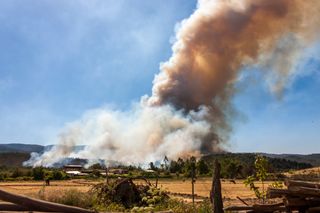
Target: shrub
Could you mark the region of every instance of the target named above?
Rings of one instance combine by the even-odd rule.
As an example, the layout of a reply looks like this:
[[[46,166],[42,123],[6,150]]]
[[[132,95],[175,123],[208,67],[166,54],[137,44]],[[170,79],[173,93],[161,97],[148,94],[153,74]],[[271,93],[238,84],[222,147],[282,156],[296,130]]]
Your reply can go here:
[[[33,168],[32,171],[32,175],[34,180],[44,180],[45,174],[44,169],[41,167],[35,167],[37,168]]]
[[[5,179],[5,177],[3,173],[0,173],[0,181],[4,181]]]
[[[156,211],[171,210],[176,213],[196,212],[205,213],[211,213],[212,211],[211,202],[210,204],[209,200],[204,200],[203,202],[199,203],[197,203],[194,205],[191,203],[184,202],[183,200],[173,199],[169,199],[168,201],[164,202],[163,201],[160,205],[154,206],[153,210]]]
[[[20,170],[18,169],[20,168],[16,168],[16,170],[15,168],[11,175],[11,178],[15,178],[23,176],[23,172]]]
[[[94,201],[93,197],[90,193],[84,192],[82,192],[76,189],[68,189],[70,190],[65,190],[59,193],[53,193],[49,194],[46,196],[44,196],[44,199],[51,202],[59,203],[67,205],[76,206],[83,208],[92,208],[94,203]]]

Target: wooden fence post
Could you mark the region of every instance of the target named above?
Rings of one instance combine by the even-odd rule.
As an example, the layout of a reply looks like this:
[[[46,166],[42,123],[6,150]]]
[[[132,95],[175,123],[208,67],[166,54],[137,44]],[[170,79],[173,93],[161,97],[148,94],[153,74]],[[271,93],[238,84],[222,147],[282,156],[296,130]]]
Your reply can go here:
[[[195,170],[194,166],[192,166],[191,177],[192,191],[192,198],[193,208],[195,204],[195,195],[194,190],[195,176]]]
[[[210,194],[210,198],[212,203],[212,209],[214,213],[223,213],[223,204],[221,190],[220,171],[221,167],[218,161],[219,160],[215,160],[214,165],[214,170],[213,177],[212,186]]]
[[[106,184],[109,184],[109,180],[108,171],[109,171],[107,165],[105,170],[106,174]]]

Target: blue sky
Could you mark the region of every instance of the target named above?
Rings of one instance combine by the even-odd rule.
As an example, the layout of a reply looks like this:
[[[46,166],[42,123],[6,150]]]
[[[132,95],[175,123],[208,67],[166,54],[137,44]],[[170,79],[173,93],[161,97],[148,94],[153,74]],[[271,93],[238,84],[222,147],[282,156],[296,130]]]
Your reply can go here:
[[[134,0],[127,1],[121,0],[114,1],[104,0],[71,0],[67,1],[35,0],[24,1],[14,0],[2,0],[0,4],[0,133],[0,143],[10,143],[14,142],[48,144],[54,143],[55,139],[66,123],[77,119],[88,110],[109,105],[125,110],[134,102],[139,100],[142,95],[151,93],[153,76],[159,71],[159,64],[170,57],[172,40],[176,23],[187,17],[195,10],[196,1],[170,0],[156,0],[152,1]],[[320,48],[314,47],[299,67],[298,74],[285,91],[283,97],[280,101],[270,93],[261,78],[257,78],[255,83],[242,89],[233,101],[240,114],[239,118],[234,120],[234,130],[227,148],[233,151],[256,151],[286,153],[307,153],[320,152],[320,94],[320,67],[318,58]]]

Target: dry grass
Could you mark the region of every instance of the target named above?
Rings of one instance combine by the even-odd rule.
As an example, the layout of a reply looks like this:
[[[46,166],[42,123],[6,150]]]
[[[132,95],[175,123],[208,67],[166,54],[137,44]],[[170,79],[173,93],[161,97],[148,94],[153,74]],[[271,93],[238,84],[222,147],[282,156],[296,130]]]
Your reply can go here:
[[[303,180],[310,181],[320,181],[320,167],[314,167],[316,168],[312,168],[300,170],[288,172],[284,173],[284,175],[290,178]]]
[[[237,197],[238,196],[245,198],[252,198],[254,197],[254,193],[247,188],[243,183],[243,180],[238,180],[234,183],[228,180],[222,180],[222,193],[225,198],[230,198],[232,199]],[[169,180],[159,180],[158,186],[171,192],[190,194],[191,194],[192,189],[191,188],[191,181],[190,179],[184,180],[173,180],[167,179]],[[195,193],[200,196],[207,197],[209,197],[209,195],[211,187],[211,183],[212,179],[210,178],[202,178],[197,180],[195,184]],[[272,183],[273,182],[265,182],[265,187],[266,187]],[[261,187],[261,183],[256,183],[257,186]],[[154,181],[151,182],[154,183]]]
[[[81,192],[85,192],[89,191],[92,185],[99,182],[94,181],[80,180],[68,180],[66,181],[52,181],[50,186],[44,186],[44,182],[40,181],[16,182],[0,182],[0,189],[6,190],[6,191],[36,198],[47,198],[54,194],[55,195],[63,192],[63,191],[75,189]],[[236,183],[233,183],[228,180],[222,180],[222,193],[226,203],[239,204],[239,202],[236,197],[238,196],[245,200],[251,200],[255,197],[253,192],[252,192],[246,187],[244,185],[242,180],[237,180]],[[191,179],[183,180],[176,180],[166,179],[164,180],[159,180],[158,186],[170,192],[175,193],[191,194]],[[211,188],[211,178],[201,178],[196,181],[195,186],[195,193],[202,197],[209,197],[209,193]],[[270,182],[266,182],[265,187],[272,183]],[[184,200],[191,201],[187,198],[184,198]],[[256,186],[261,186],[258,182]],[[154,183],[154,179],[150,182]]]
[[[310,168],[306,169],[298,170],[290,172],[287,172],[283,174],[289,177],[293,175],[305,174],[312,173],[317,173],[320,177],[320,167],[313,167],[315,168]]]
[[[66,181],[51,181],[51,182],[50,186],[45,186],[43,181],[38,181],[16,182],[0,182],[0,188],[6,191],[19,194],[28,196],[38,198],[47,194],[52,194],[59,193],[67,189],[76,189],[82,192],[86,192],[90,189],[91,185],[95,182],[91,182],[83,181],[82,182],[74,180],[70,180]]]

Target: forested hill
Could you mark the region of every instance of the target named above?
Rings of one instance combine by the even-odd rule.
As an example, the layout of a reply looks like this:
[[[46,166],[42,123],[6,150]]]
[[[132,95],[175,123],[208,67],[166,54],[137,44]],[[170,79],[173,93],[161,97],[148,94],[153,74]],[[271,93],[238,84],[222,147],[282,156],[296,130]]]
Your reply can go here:
[[[31,152],[41,153],[45,151],[49,150],[54,146],[52,145],[46,145],[46,146],[34,144],[28,144],[14,143],[11,143],[7,144],[0,144],[0,154],[3,153],[33,153]],[[79,146],[75,146],[72,148],[76,151],[79,150],[83,150],[85,146],[81,145]]]
[[[270,163],[274,167],[273,169],[277,170],[300,169],[312,167],[320,166],[320,154],[298,155],[300,154],[275,154],[259,153],[267,157]],[[22,162],[28,159],[31,152],[41,153],[52,148],[52,145],[46,146],[39,145],[35,144],[24,144],[13,143],[9,144],[0,144],[0,165],[12,166],[11,162],[16,162],[12,165],[22,165]],[[203,159],[209,163],[215,159],[219,159],[222,163],[226,163],[231,162],[240,164],[250,169],[253,165],[256,153],[226,153],[222,154],[212,154],[204,156]],[[81,150],[85,148],[85,146],[77,146],[73,148],[76,150]]]
[[[302,163],[308,163],[314,166],[315,167],[319,167],[320,165],[320,154],[311,154],[307,155],[295,154],[271,154],[263,153],[261,154],[267,157],[272,158],[285,159]]]
[[[37,152],[39,153],[44,151],[45,147],[45,146],[33,144],[28,144],[14,143],[11,143],[7,144],[0,144],[0,153],[26,153]]]
[[[222,154],[213,154],[205,156],[202,158],[207,164],[212,165],[215,159],[219,160],[221,164],[221,166],[226,168],[229,167],[239,167],[245,173],[251,173],[254,168],[255,156],[256,158],[257,153],[224,153]],[[270,166],[269,170],[274,172],[278,172],[292,170],[296,170],[314,167],[315,166],[310,163],[309,163],[294,161],[283,158],[271,157],[266,156]]]

